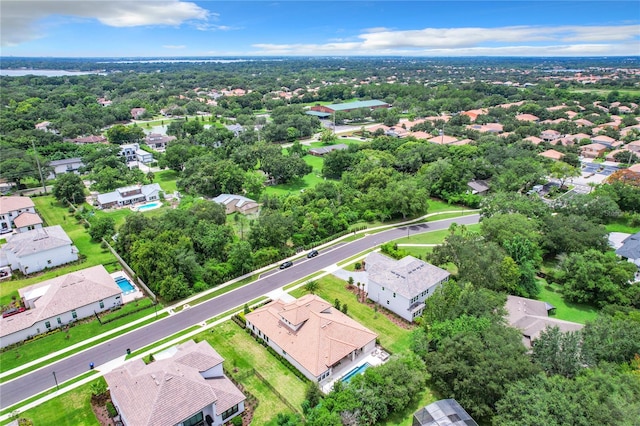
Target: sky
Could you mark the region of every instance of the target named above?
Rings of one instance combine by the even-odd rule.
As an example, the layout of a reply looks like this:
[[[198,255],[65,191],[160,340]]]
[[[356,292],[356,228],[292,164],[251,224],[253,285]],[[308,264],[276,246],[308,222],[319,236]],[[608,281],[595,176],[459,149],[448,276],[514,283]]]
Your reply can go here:
[[[36,57],[121,57],[335,56],[617,56],[640,55],[640,1],[541,0],[531,1],[506,0],[500,1],[318,1],[312,0],[216,1],[160,0],[0,0],[0,55]]]

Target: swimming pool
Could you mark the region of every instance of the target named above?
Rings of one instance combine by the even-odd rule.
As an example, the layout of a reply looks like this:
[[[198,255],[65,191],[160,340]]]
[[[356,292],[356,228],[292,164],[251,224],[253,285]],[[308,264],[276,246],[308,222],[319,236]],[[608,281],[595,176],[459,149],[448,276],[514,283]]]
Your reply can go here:
[[[136,289],[128,279],[124,277],[116,277],[115,280],[116,284],[119,286],[122,291],[122,293],[126,295],[127,294],[132,293],[136,291]]]
[[[155,209],[161,207],[162,204],[159,202],[150,202],[152,203],[147,203],[136,208],[137,211],[145,211]]]
[[[367,368],[372,367],[370,363],[366,362],[366,363],[357,367],[356,367],[350,371],[344,376],[341,379],[342,382],[348,383],[355,375],[364,373],[364,372]]]

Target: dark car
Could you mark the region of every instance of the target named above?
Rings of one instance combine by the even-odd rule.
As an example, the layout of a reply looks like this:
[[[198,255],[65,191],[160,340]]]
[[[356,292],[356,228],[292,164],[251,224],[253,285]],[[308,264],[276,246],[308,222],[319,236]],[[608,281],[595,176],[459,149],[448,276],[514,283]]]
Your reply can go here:
[[[314,249],[315,250],[311,250],[307,255],[308,258],[312,258],[318,255],[319,253],[318,251]]]
[[[285,269],[293,265],[293,262],[291,261],[286,261],[280,265],[279,269]]]

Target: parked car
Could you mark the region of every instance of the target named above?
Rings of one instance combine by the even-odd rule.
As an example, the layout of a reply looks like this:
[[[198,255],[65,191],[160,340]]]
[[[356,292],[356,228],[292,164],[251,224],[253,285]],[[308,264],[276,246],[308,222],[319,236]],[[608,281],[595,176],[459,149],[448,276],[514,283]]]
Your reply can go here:
[[[319,253],[318,251],[314,249],[315,250],[311,250],[307,255],[308,258],[312,258],[318,255]]]
[[[280,265],[279,269],[285,269],[293,265],[293,262],[291,261],[286,261]]]

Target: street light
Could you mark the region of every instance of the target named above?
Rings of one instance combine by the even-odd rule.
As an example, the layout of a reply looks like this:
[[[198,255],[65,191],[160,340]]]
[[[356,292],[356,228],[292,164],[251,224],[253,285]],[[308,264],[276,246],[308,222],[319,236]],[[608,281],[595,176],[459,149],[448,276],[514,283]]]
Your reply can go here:
[[[56,389],[59,390],[59,386],[57,380],[56,374],[55,371],[52,372],[56,386]]]

